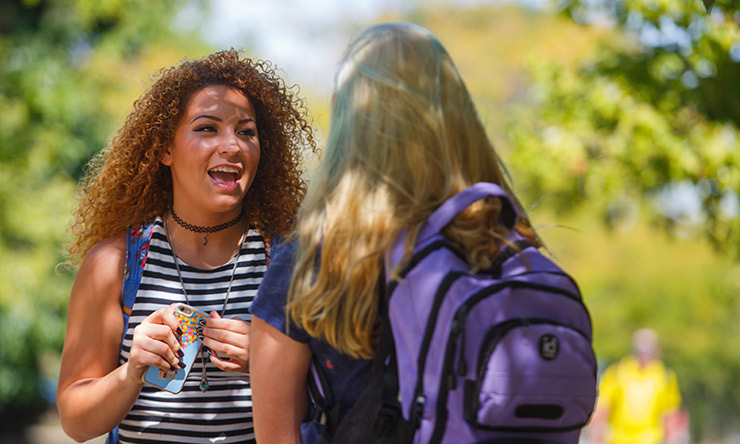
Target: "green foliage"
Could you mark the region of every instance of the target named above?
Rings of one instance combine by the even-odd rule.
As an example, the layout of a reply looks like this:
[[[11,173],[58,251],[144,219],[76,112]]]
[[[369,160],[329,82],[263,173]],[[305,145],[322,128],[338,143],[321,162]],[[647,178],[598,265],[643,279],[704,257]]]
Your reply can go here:
[[[158,43],[167,41],[180,58],[188,53],[181,49],[184,37],[171,31],[170,23],[176,10],[174,1],[155,2],[120,0],[11,0],[0,4],[0,107],[3,111],[0,129],[0,429],[9,432],[24,427],[48,406],[43,396],[52,401],[57,361],[63,342],[67,301],[73,278],[71,273],[55,273],[55,266],[63,261],[62,248],[75,199],[76,184],[88,159],[105,145],[133,101],[133,93],[144,74],[126,79],[126,67],[141,65]],[[191,50],[203,50],[196,39],[189,41]]]
[[[740,218],[736,208],[740,191],[740,94],[740,11],[729,2],[718,1],[708,16],[699,1],[655,0],[650,2],[606,0],[601,2],[559,2],[564,14],[578,22],[610,21],[613,27],[575,71],[552,63],[533,61],[531,72],[535,82],[527,101],[509,120],[509,136],[513,144],[510,161],[531,200],[546,195],[545,201],[559,212],[586,201],[598,202],[605,220],[609,221],[615,200],[626,195],[643,201],[654,200],[667,186],[684,181],[695,185],[702,199],[701,214],[670,215],[656,205],[650,209],[655,222],[671,230],[690,216],[694,217],[694,228],[720,250],[732,252],[740,257]]]

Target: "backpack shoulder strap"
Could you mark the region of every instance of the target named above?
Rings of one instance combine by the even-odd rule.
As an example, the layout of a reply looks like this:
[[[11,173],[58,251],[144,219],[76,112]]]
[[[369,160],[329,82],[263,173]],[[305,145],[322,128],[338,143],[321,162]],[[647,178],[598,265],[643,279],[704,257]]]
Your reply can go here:
[[[477,200],[487,197],[498,197],[502,200],[501,222],[510,229],[514,227],[518,216],[518,213],[514,204],[506,191],[496,184],[485,182],[479,182],[469,187],[446,200],[443,204],[430,215],[418,236],[419,241],[440,232],[461,212]]]
[[[148,254],[154,223],[150,222],[141,225],[129,227],[126,238],[126,260],[124,272],[124,278],[121,296],[124,307],[132,308],[134,302]]]
[[[124,268],[123,281],[121,293],[122,305],[130,310],[133,307],[148,254],[150,243],[154,225],[154,222],[148,222],[143,224],[129,227],[126,234],[126,254]],[[116,426],[108,435],[106,444],[113,444],[118,443],[118,427]],[[130,314],[123,310],[123,314],[124,326],[119,351],[125,337],[129,322]]]
[[[515,255],[520,253],[527,248],[534,247],[532,243],[525,239],[519,239],[513,242],[513,246],[507,245],[500,251],[493,261],[490,267],[485,272],[497,277],[501,277],[502,273],[503,264],[509,259]]]

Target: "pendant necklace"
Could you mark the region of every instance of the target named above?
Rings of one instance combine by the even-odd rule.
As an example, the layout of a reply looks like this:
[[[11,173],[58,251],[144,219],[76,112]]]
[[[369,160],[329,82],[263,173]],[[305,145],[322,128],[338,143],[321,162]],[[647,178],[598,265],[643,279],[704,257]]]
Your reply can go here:
[[[247,233],[247,224],[244,222],[244,227],[235,258],[231,276],[228,286],[222,309],[220,314],[222,318],[226,312],[226,308],[230,294],[231,289],[238,263],[242,247]],[[164,226],[168,242],[170,243],[171,250],[177,273],[185,299],[188,305],[192,305],[189,300],[177,259],[174,244],[171,239],[168,223],[168,218],[165,216]],[[209,386],[206,371],[206,355],[205,348],[201,346],[201,351],[202,367],[199,387],[202,392],[206,392]],[[241,218],[241,214],[235,221],[237,221]],[[172,213],[174,219],[174,210]],[[229,222],[232,226],[234,223]]]

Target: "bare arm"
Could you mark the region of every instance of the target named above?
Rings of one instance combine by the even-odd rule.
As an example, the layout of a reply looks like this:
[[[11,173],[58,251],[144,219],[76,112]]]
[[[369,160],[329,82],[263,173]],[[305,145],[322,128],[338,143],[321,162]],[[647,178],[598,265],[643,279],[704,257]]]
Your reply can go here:
[[[128,363],[118,367],[119,348],[123,330],[122,308],[120,295],[123,279],[123,267],[125,259],[125,233],[102,241],[92,249],[83,262],[74,283],[70,298],[67,326],[57,396],[57,401],[63,429],[70,437],[81,442],[106,433],[118,425],[128,412],[138,396],[142,386],[141,377],[148,364],[169,368],[172,362],[177,364],[176,351],[179,347],[170,324],[177,328],[175,316],[167,316],[165,310],[156,311],[136,330]]]
[[[608,426],[608,422],[610,407],[602,402],[603,403],[598,403],[586,430],[589,441],[595,444],[603,444],[606,440],[606,430]]]
[[[253,399],[253,413],[256,437],[259,444],[297,444],[300,439],[300,424],[306,413],[308,405],[306,383],[311,357],[311,351],[308,344],[296,341],[260,319],[253,317],[251,346],[250,375]]]

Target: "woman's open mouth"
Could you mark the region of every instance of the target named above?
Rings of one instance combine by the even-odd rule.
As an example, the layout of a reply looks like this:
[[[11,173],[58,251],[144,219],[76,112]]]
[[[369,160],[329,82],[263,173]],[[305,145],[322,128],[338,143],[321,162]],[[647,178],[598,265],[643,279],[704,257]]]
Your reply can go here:
[[[241,171],[239,168],[228,166],[218,166],[208,171],[208,174],[216,185],[230,188],[236,185],[241,176]]]

